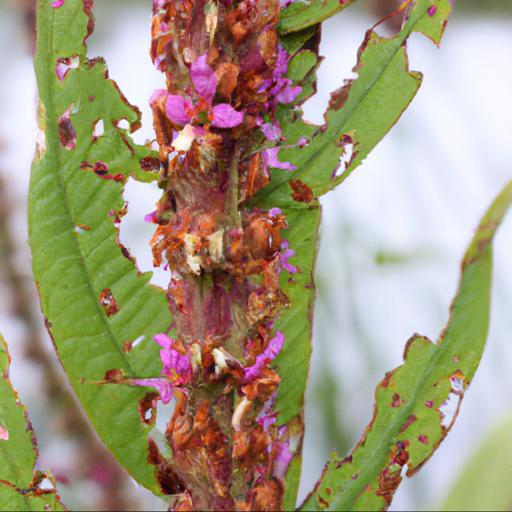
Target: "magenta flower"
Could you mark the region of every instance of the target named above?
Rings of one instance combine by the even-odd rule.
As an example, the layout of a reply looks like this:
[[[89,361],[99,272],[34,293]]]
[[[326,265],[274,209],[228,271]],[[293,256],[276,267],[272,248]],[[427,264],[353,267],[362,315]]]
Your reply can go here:
[[[164,7],[167,2],[167,0],[153,0],[153,10],[154,12],[164,8]]]
[[[267,91],[270,105],[274,107],[279,103],[285,104],[293,102],[302,91],[302,87],[298,86],[292,86],[293,82],[286,75],[288,68],[289,57],[285,49],[280,46],[278,50],[278,56],[275,68],[271,79],[264,80],[258,91],[261,92]]]
[[[133,385],[147,387],[153,387],[159,392],[162,403],[167,404],[172,400],[173,396],[174,388],[188,384],[191,380],[192,370],[188,355],[183,355],[173,347],[174,341],[165,334],[161,333],[154,336],[154,340],[163,348],[160,351],[160,356],[163,366],[161,373],[161,377],[156,378],[136,379],[130,379],[129,383]]]
[[[62,6],[64,4],[65,0],[56,0],[50,5],[54,8],[58,8]]]
[[[168,95],[168,91],[164,89],[156,89],[152,94],[149,101],[150,105],[152,105],[160,98]]]
[[[275,445],[277,449],[277,453],[276,457],[274,461],[273,476],[279,479],[284,480],[289,465],[293,457],[293,453],[291,451],[289,447],[289,443],[281,441],[276,441]]]
[[[281,252],[279,256],[280,262],[282,267],[290,274],[294,274],[298,272],[298,268],[293,265],[289,262],[289,259],[295,256],[296,252],[292,249],[289,248],[289,243],[287,240],[283,240],[281,244]]]
[[[166,102],[166,115],[175,125],[184,126],[192,122],[201,122],[198,115],[206,111],[208,115],[208,119],[214,127],[221,128],[233,128],[241,124],[244,116],[243,112],[239,112],[227,103],[223,103],[212,105],[212,101],[216,92],[218,81],[214,71],[207,63],[207,59],[206,54],[201,56],[191,65],[190,72],[191,78],[195,89],[200,98],[200,100],[195,107],[191,100],[179,95],[168,95]],[[152,97],[161,97],[161,93],[156,90]]]
[[[281,162],[278,158],[279,147],[275,147],[267,149],[262,152],[263,161],[267,168],[275,168],[289,171],[293,171],[297,167],[289,162]]]
[[[192,370],[188,355],[183,355],[174,348],[172,346],[175,342],[165,334],[158,334],[154,336],[154,341],[161,346],[160,355],[163,365],[161,375],[168,377],[175,385],[182,385],[186,384],[191,380]]]
[[[205,54],[196,59],[196,61],[190,66],[190,75],[195,88],[199,96],[211,102],[215,94],[217,87],[217,78],[212,68],[207,64],[207,55]]]
[[[264,351],[259,355],[257,357],[254,365],[244,369],[246,382],[251,382],[258,378],[263,370],[269,363],[273,361],[280,351],[283,345],[285,338],[283,334],[279,331],[277,331],[275,336],[270,341]]]
[[[148,223],[157,223],[157,214],[156,210],[144,216],[144,221]]]
[[[265,122],[260,116],[256,121],[257,126],[259,126],[262,132],[269,141],[279,141],[282,135],[282,131],[278,122],[279,121],[269,122]]]
[[[277,422],[277,413],[273,412],[274,407],[277,395],[277,393],[275,393],[265,402],[263,407],[256,419],[257,423],[261,424],[264,431],[269,435],[270,426]]]
[[[134,379],[129,380],[130,384],[143,387],[153,387],[158,391],[160,395],[160,399],[163,404],[167,404],[171,401],[173,397],[174,387],[168,379],[160,377],[161,378]]]

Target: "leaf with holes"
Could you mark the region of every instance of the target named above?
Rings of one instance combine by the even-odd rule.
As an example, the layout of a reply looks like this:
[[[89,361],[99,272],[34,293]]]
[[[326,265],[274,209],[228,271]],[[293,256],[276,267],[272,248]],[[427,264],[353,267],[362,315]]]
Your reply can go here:
[[[65,510],[56,492],[53,477],[35,470],[35,465],[38,453],[36,441],[27,413],[9,379],[9,371],[10,359],[6,343],[0,334],[0,370],[2,374],[0,381],[0,510],[46,510],[50,511]],[[52,485],[46,490],[40,486],[44,479]]]
[[[405,471],[408,476],[414,475],[432,455],[449,431],[455,420],[465,391],[472,379],[480,361],[487,337],[489,318],[492,263],[492,240],[512,201],[512,181],[496,199],[482,219],[463,260],[461,280],[457,294],[452,304],[449,322],[436,344],[421,335],[414,335],[406,345],[403,365],[388,373],[376,389],[376,400],[373,418],[363,437],[350,456],[342,460],[334,458],[326,467],[320,481],[302,506],[302,510],[317,510],[329,507],[333,510],[383,510],[389,505]]]
[[[373,29],[369,31],[359,51],[358,61],[354,69],[358,76],[333,93],[325,118],[325,125],[320,127],[304,123],[300,111],[283,110],[280,115],[283,134],[290,146],[279,151],[279,160],[293,164],[297,169],[292,172],[274,169],[271,182],[257,197],[260,203],[283,206],[294,204],[292,181],[302,180],[311,191],[313,197],[317,197],[332,189],[345,180],[395,124],[416,94],[421,84],[422,77],[420,73],[409,71],[406,43],[411,33],[420,32],[439,44],[452,8],[450,0],[416,0],[409,12],[402,29],[396,36],[389,38],[380,37]],[[305,137],[307,142],[297,146],[296,142],[299,137]]]
[[[164,292],[148,283],[151,274],[140,274],[128,252],[119,242],[118,224],[126,209],[122,198],[123,186],[129,175],[144,181],[154,180],[158,160],[152,152],[133,143],[127,130],[120,128],[121,121],[126,119],[132,131],[139,126],[139,111],[128,103],[109,76],[103,59],[87,59],[85,41],[94,26],[89,1],[67,0],[60,8],[53,8],[47,0],[38,3],[38,39],[35,63],[40,97],[39,118],[41,133],[32,172],[29,197],[29,233],[35,279],[40,292],[41,306],[60,358],[74,389],[96,430],[112,452],[138,482],[159,494],[160,490],[154,475],[154,468],[147,462],[149,433],[153,427],[139,417],[138,404],[147,392],[141,388],[105,384],[105,375],[109,372],[130,377],[155,377],[160,371],[157,347],[150,341],[152,335],[169,327],[171,320]],[[130,351],[131,343],[143,336],[146,340]]]

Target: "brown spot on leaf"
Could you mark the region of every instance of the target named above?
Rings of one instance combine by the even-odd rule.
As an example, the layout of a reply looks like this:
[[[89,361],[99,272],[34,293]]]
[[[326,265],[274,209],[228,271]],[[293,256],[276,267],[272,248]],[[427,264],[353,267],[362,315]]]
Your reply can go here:
[[[85,161],[80,164],[80,168],[83,170],[88,170],[93,172],[102,179],[108,180],[112,180],[118,182],[123,182],[125,179],[125,175],[121,173],[118,173],[114,175],[109,173],[108,165],[104,162],[98,161],[93,164]]]
[[[119,369],[113,369],[106,371],[104,378],[105,382],[112,383],[122,383],[125,378],[125,374],[123,370]]]
[[[299,179],[297,180],[290,180],[289,184],[293,192],[292,197],[295,201],[299,202],[303,202],[307,203],[313,201],[314,197],[313,193],[310,187],[301,180]]]
[[[142,158],[139,163],[143,171],[147,172],[158,171],[160,168],[160,160],[157,158],[148,156],[143,158]]]
[[[149,438],[148,441],[148,462],[151,464],[156,466],[156,477],[164,494],[169,495],[182,494],[186,488],[185,484],[173,468],[170,462],[163,457],[158,447],[153,439]]]
[[[140,418],[143,423],[147,425],[151,425],[155,424],[157,411],[156,408],[156,401],[160,394],[153,392],[148,392],[139,402],[138,409]]]
[[[70,115],[73,105],[59,118],[58,127],[59,139],[61,144],[65,149],[70,150],[74,149],[76,146],[76,142],[77,136],[76,131],[73,126],[70,119]]]
[[[407,419],[402,426],[400,430],[400,433],[404,432],[409,426],[417,420],[417,417],[413,414],[411,414]]]
[[[352,455],[348,455],[350,456],[347,456],[340,461],[336,462],[336,469],[340,469],[343,465],[351,463],[353,459]]]
[[[319,494],[317,494],[317,500],[321,508],[327,508],[330,504],[328,500],[324,498]]]
[[[393,375],[393,372],[387,372],[384,377],[380,384],[383,389],[384,387],[384,389],[388,387],[390,382]]]
[[[398,393],[394,393],[393,396],[392,401],[390,405],[394,408],[401,407],[399,406],[403,405],[403,401],[402,401],[400,396]]]
[[[427,400],[425,403],[425,406],[428,408],[432,408],[434,404],[435,403],[431,400]]]
[[[109,317],[117,313],[118,313],[119,309],[116,301],[114,297],[110,288],[106,288],[100,293],[99,300],[101,305],[106,315]]]
[[[428,444],[429,440],[428,436],[423,434],[422,434],[417,437],[418,441],[423,444]]]

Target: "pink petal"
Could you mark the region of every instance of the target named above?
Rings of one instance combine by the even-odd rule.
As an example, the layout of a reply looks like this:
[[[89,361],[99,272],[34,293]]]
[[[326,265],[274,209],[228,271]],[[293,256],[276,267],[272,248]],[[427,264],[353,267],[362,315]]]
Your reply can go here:
[[[164,363],[164,367],[163,371],[167,377],[174,381],[175,384],[182,385],[189,383],[192,375],[192,369],[188,355],[183,355],[173,348],[168,351],[161,350],[161,358]]]
[[[154,211],[144,216],[144,221],[150,223],[157,223],[157,218],[156,211]]]
[[[210,101],[212,100],[215,94],[217,86],[217,78],[214,71],[207,63],[207,55],[205,54],[197,58],[197,60],[191,65],[190,71],[190,75],[195,88],[200,96]]]
[[[65,0],[56,0],[50,5],[54,8],[58,8],[62,6],[64,4]]]
[[[57,59],[56,72],[57,76],[61,82],[63,81],[69,69],[74,69],[78,68],[79,64],[79,57],[75,55],[75,56],[68,58],[61,58]]]
[[[149,101],[150,105],[153,105],[156,101],[162,97],[166,96],[168,93],[166,90],[162,89],[156,89],[152,94]]]
[[[273,476],[279,479],[284,480],[289,464],[293,457],[293,453],[290,451],[288,442],[276,441],[277,455],[274,461]]]
[[[181,96],[177,95],[168,95],[166,103],[166,114],[169,119],[174,123],[178,125],[183,126],[190,122],[191,118],[187,111],[191,111],[192,107],[190,102]]]
[[[0,440],[5,441],[9,440],[9,432],[4,428],[0,426]]]
[[[307,144],[308,140],[307,138],[303,136],[304,137],[300,137],[297,142],[297,146],[302,148],[303,147]]]
[[[174,342],[174,340],[167,336],[167,335],[163,333],[159,333],[154,336],[154,341],[163,348],[166,349],[170,349]]]
[[[281,90],[281,91],[276,94],[275,98],[278,103],[286,104],[290,103],[295,100],[295,98],[302,92],[302,87],[288,85]]]
[[[432,5],[428,8],[427,12],[430,17],[433,17],[437,12],[437,7],[436,5]]]
[[[147,387],[152,387],[156,389],[160,394],[160,398],[163,404],[167,404],[172,400],[173,396],[174,387],[168,379],[164,378],[149,378],[145,379],[131,379],[130,384],[138,386]]]
[[[293,249],[289,249],[289,243],[287,240],[283,240],[281,244],[281,249],[282,251],[279,256],[280,260],[281,266],[286,269],[288,273],[293,274],[298,272],[298,268],[291,264],[290,264],[288,260],[296,255],[296,253]]]
[[[274,217],[282,214],[282,210],[280,208],[276,207],[272,208],[271,208],[268,213],[269,213],[270,217]]]
[[[282,169],[285,170],[292,171],[296,169],[296,166],[288,162],[281,162],[278,158],[278,154],[279,148],[275,146],[274,148],[270,148],[262,152],[263,158],[266,165],[272,168]]]
[[[240,112],[236,110],[230,105],[226,103],[221,103],[213,107],[213,118],[212,125],[219,128],[232,128],[237,126],[241,124],[243,120],[244,116],[243,112]]]
[[[268,140],[273,141],[277,141],[281,138],[282,132],[278,122],[274,123],[266,123],[260,126],[262,132]]]
[[[161,333],[154,336],[155,342],[159,344],[162,348],[160,352],[160,357],[163,365],[162,376],[165,376],[175,384],[180,385],[186,384],[190,381],[192,374],[192,370],[189,357],[188,355],[183,355],[171,346],[174,344],[174,340],[167,336],[166,334]]]
[[[167,0],[153,0],[153,11],[155,12],[159,10],[164,8],[164,6],[167,2]]]
[[[276,423],[277,419],[274,412],[274,415],[265,415],[260,418],[257,419],[257,422],[262,425],[264,431],[268,434],[269,434],[270,426],[275,423]]]
[[[251,382],[259,377],[263,369],[271,362],[275,359],[282,347],[285,339],[284,335],[279,331],[277,331],[275,336],[271,339],[263,352],[259,355],[257,357],[254,365],[245,369],[245,378],[247,382]]]

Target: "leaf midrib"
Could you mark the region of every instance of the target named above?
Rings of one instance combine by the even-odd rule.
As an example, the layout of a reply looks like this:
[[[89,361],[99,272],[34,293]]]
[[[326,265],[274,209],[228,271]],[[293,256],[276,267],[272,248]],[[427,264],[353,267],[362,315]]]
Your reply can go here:
[[[446,330],[444,338],[440,338],[437,343],[433,343],[436,349],[422,374],[422,378],[417,383],[414,389],[413,398],[408,401],[408,405],[402,409],[402,413],[391,424],[381,442],[376,447],[371,453],[366,455],[364,463],[360,466],[362,469],[358,471],[359,474],[367,472],[373,475],[371,479],[362,478],[347,481],[347,485],[343,491],[341,497],[331,505],[330,510],[333,507],[343,510],[350,510],[353,502],[357,500],[364,488],[380,471],[382,466],[380,465],[378,469],[374,471],[366,469],[370,463],[374,455],[385,449],[387,454],[389,450],[390,439],[394,437],[414,409],[417,401],[416,398],[425,385],[435,372],[439,359],[443,357],[451,344],[448,340],[448,335],[452,319],[450,317],[450,321]],[[489,253],[489,259],[475,262],[474,265],[483,265],[492,261],[492,257]],[[459,286],[456,297],[452,303],[452,307],[460,296],[461,286]],[[356,485],[360,481],[365,485]],[[355,491],[349,491],[355,487]],[[347,493],[349,495],[343,500]],[[403,364],[407,364],[406,360]]]
[[[52,172],[56,173],[60,192],[69,226],[68,236],[70,235],[79,257],[79,261],[86,279],[86,284],[93,302],[110,340],[132,376],[136,374],[128,358],[117,343],[116,338],[109,323],[105,317],[95,293],[92,283],[91,275],[77,239],[72,235],[74,224],[62,175],[60,168],[66,168],[69,162],[61,164],[59,142],[56,137],[58,126],[55,119],[57,115],[53,99],[55,91],[54,82],[48,72],[51,68],[51,62],[47,62],[55,53],[53,37],[55,20],[55,12],[51,12],[51,26],[47,30],[47,49],[44,69],[39,67],[39,73],[43,73],[42,80],[46,86],[47,94],[44,102],[45,106],[46,136],[48,142],[47,151],[38,165],[43,165],[47,159],[51,165]],[[86,51],[79,58],[87,58]],[[78,144],[74,151],[80,152]]]

